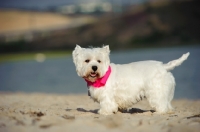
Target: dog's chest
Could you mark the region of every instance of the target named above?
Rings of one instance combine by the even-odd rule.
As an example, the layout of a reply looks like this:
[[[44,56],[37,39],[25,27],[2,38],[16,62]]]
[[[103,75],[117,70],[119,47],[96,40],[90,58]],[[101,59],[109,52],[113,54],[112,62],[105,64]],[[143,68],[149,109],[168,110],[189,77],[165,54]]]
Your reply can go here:
[[[101,97],[103,93],[103,88],[98,88],[88,87],[88,96],[90,96],[94,101],[99,103],[101,99]]]

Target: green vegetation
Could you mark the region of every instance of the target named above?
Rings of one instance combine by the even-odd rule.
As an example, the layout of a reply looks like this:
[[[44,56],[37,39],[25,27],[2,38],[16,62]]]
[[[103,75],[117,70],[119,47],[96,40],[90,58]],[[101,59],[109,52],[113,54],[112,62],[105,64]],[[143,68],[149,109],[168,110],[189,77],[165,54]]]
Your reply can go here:
[[[45,51],[43,52],[31,52],[27,53],[29,52],[23,53],[12,53],[0,54],[0,63],[4,62],[19,61],[34,60],[36,60],[38,55],[43,55],[41,56],[45,58],[43,59],[48,59],[57,58],[66,57],[70,55],[71,55],[71,51]]]
[[[26,42],[25,41],[21,39],[21,40],[9,42],[1,42],[0,45],[0,54],[2,52],[3,54],[4,51],[9,52],[16,52],[28,50],[28,46],[26,46]]]

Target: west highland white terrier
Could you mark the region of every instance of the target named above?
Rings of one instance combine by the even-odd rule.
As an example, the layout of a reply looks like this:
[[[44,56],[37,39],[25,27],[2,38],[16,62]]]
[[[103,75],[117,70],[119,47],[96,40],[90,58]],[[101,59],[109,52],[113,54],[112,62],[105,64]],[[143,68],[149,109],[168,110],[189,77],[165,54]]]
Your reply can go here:
[[[187,59],[190,53],[183,54],[181,58],[171,61],[167,64],[157,61],[144,61],[134,62],[127,64],[116,64],[110,63],[109,54],[110,53],[109,46],[105,46],[101,48],[82,48],[77,45],[72,53],[73,57],[73,61],[75,65],[78,76],[82,77],[87,82],[88,90],[92,99],[100,104],[100,108],[98,113],[104,115],[109,115],[115,113],[119,110],[125,110],[129,108],[134,104],[138,102],[144,98],[146,98],[152,108],[154,108],[157,113],[165,113],[169,112],[173,109],[171,105],[172,100],[174,95],[175,85],[175,80],[173,76],[170,72],[172,70],[177,66],[181,65],[181,63]]]

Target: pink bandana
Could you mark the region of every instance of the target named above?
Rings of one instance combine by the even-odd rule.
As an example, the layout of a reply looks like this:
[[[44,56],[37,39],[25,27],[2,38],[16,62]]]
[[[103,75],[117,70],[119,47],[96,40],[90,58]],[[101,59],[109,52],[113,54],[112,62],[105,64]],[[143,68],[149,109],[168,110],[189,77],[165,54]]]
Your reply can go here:
[[[109,66],[108,70],[105,75],[101,78],[97,79],[95,82],[91,82],[85,79],[86,83],[87,81],[87,86],[93,86],[95,88],[99,88],[105,85],[109,76],[111,72],[111,67]]]

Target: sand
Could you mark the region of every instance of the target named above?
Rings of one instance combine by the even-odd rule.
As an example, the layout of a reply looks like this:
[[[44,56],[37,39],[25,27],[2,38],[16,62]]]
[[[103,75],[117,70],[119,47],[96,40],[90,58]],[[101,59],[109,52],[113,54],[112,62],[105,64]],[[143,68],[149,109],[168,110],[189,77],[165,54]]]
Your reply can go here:
[[[95,17],[89,16],[82,16],[76,17],[76,18],[63,15],[57,13],[45,12],[38,12],[21,10],[7,9],[0,9],[0,34],[12,34],[13,32],[16,34],[20,34],[25,32],[36,31],[42,31],[48,29],[53,29],[64,28],[72,26],[76,26],[88,23],[91,23],[95,21],[96,20]]]
[[[99,132],[105,131],[114,132],[130,132],[134,131],[138,132],[142,131],[155,132],[199,132],[200,128],[200,100],[173,100],[171,104],[175,107],[174,113],[168,114],[160,115],[152,111],[150,107],[146,101],[142,101],[135,105],[130,110],[123,113],[119,112],[115,114],[109,116],[105,116],[97,114],[97,110],[99,109],[99,104],[92,101],[86,94],[76,95],[61,95],[55,94],[29,93],[0,93],[0,132],[46,132],[60,132],[81,131],[88,132],[92,131]]]
[[[70,23],[71,21],[72,20],[68,17],[63,16],[58,14],[45,12],[34,12],[28,11],[10,10],[0,10],[0,33],[2,33],[12,31],[27,30],[31,30],[45,28],[51,27],[59,25],[66,25]]]

